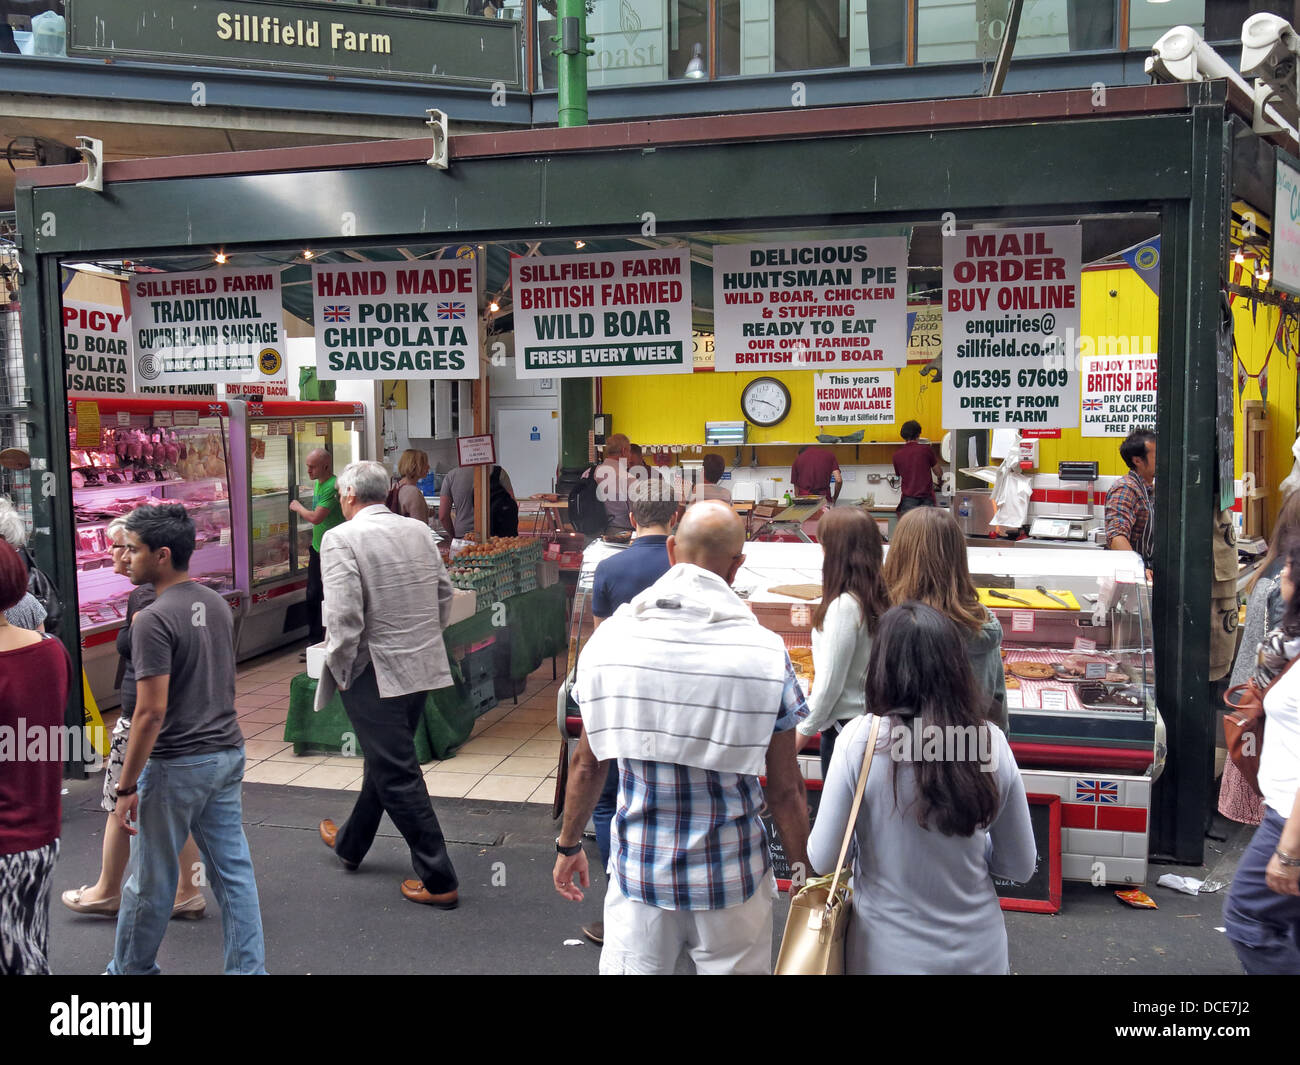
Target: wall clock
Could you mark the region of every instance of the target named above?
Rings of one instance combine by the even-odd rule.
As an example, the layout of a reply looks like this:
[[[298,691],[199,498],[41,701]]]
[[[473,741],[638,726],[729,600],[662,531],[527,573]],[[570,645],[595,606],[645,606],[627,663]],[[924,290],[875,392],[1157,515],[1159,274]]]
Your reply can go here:
[[[771,427],[785,419],[791,409],[791,396],[789,390],[780,380],[770,377],[759,377],[749,382],[744,388],[741,398],[742,413],[751,423],[761,427]]]

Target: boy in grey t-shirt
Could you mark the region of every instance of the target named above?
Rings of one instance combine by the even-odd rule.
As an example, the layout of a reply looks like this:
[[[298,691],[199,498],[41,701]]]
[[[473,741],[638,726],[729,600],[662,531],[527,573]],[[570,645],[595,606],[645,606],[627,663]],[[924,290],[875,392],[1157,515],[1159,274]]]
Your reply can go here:
[[[226,973],[265,973],[265,952],[258,894],[242,819],[243,742],[234,710],[233,628],[228,604],[214,592],[190,580],[188,569],[195,542],[194,524],[180,504],[139,507],[127,516],[128,572],[133,584],[153,583],[158,599],[134,617],[131,652],[137,681],[136,705],[117,790],[116,818],[133,838],[129,877],[122,891],[114,953],[107,970],[114,974],[157,974],[156,956],[170,917],[178,873],[178,852],[187,834],[192,834],[204,857],[206,876],[222,908]]]

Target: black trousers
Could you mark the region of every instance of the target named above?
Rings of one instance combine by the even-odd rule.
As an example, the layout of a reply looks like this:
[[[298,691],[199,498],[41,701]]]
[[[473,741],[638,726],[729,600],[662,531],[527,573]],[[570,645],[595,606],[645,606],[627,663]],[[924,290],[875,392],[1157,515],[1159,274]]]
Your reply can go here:
[[[325,636],[322,619],[323,587],[320,554],[315,548],[309,548],[309,559],[306,598],[308,613],[309,641],[314,644],[324,642]]]
[[[414,735],[428,695],[424,692],[388,699],[380,698],[373,666],[368,666],[349,690],[340,692],[343,704],[361,747],[364,760],[364,782],[351,814],[336,836],[335,850],[340,858],[359,864],[372,844],[383,813],[387,814],[410,847],[414,870],[429,892],[438,894],[457,889],[458,881],[446,848],[443,833],[428,795],[415,752]]]

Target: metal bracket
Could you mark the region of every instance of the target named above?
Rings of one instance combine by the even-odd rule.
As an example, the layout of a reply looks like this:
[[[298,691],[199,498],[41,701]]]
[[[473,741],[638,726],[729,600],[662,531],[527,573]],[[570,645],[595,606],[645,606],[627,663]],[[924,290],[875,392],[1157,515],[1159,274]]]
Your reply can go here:
[[[445,171],[448,167],[448,152],[449,140],[447,115],[443,111],[436,109],[426,109],[429,118],[426,124],[432,130],[433,152],[431,156],[426,162],[428,166]]]
[[[101,140],[83,136],[77,136],[77,150],[87,165],[87,176],[81,181],[76,183],[76,188],[84,188],[99,192],[103,192],[103,144]]]

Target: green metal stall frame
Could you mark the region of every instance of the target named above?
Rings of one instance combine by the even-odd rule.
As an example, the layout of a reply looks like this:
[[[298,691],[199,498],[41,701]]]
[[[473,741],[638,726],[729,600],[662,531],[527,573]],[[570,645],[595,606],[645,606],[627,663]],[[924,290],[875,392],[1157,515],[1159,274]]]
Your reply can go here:
[[[73,187],[85,174],[77,165],[22,172],[19,179],[24,354],[31,396],[35,552],[64,590],[75,590],[67,417],[61,351],[59,262],[259,250],[286,253],[312,248],[595,237],[642,237],[648,217],[662,234],[935,222],[945,214],[985,219],[1145,212],[1159,214],[1162,238],[1156,584],[1153,603],[1158,703],[1168,725],[1169,762],[1157,787],[1150,848],[1182,862],[1201,862],[1216,721],[1208,679],[1216,401],[1215,328],[1229,204],[1232,102],[1223,83],[1110,89],[1100,103],[1091,90],[484,134],[453,138],[446,172],[425,166],[429,141],[334,146],[109,164],[102,193]],[[80,723],[79,698],[68,721]]]

